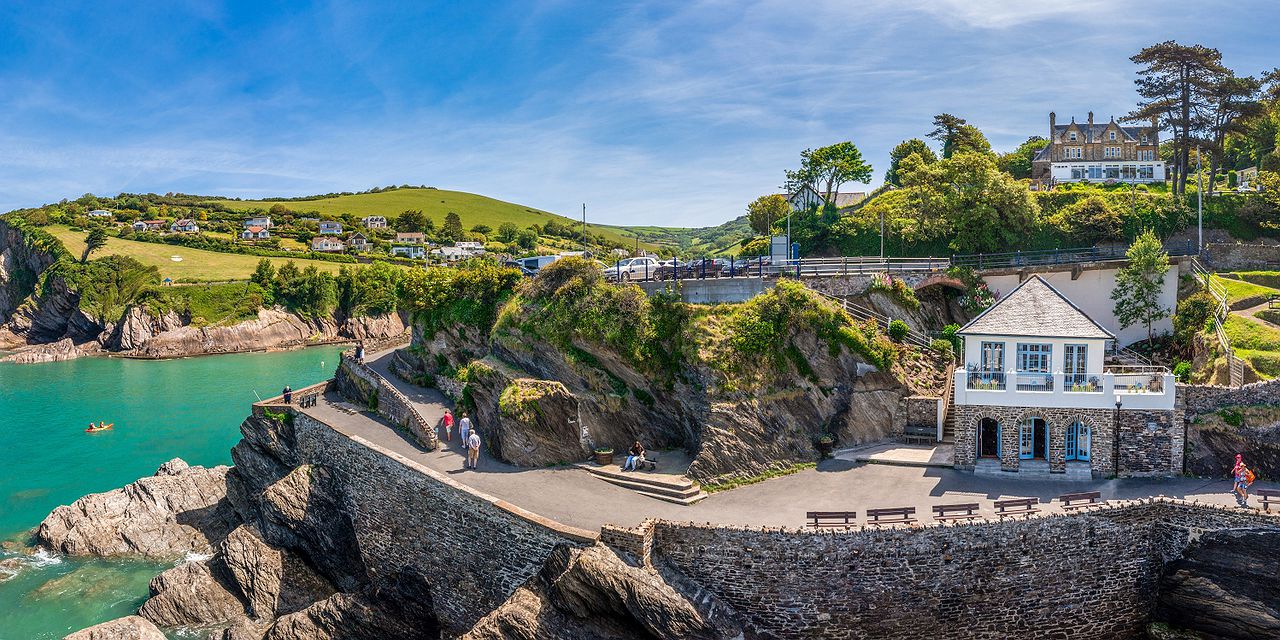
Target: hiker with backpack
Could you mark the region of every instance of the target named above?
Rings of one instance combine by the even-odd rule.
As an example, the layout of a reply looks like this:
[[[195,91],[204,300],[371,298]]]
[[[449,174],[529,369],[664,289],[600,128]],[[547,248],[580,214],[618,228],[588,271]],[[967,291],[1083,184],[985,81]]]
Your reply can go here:
[[[1237,505],[1243,508],[1248,508],[1248,487],[1255,481],[1256,477],[1253,471],[1248,468],[1243,461],[1242,454],[1237,454],[1234,467],[1232,471],[1233,479],[1233,490],[1236,495]]]

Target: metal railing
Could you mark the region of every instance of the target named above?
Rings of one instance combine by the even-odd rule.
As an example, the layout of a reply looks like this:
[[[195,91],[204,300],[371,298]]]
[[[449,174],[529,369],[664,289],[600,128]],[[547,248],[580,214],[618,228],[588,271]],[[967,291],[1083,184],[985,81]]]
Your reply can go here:
[[[717,279],[721,278],[816,277],[846,275],[867,275],[877,273],[925,273],[943,271],[950,267],[950,259],[941,257],[893,258],[847,256],[772,260],[768,257],[729,260],[709,258],[686,261],[676,259],[656,266],[648,262],[638,266],[623,266],[621,259],[604,269],[605,278],[616,281],[656,281]]]
[[[821,296],[840,304],[849,315],[858,320],[875,322],[881,330],[887,333],[892,319],[871,309],[850,301],[846,298],[814,290]],[[921,349],[932,350],[930,337],[923,333],[909,328],[903,341]]]
[[[1103,391],[1103,386],[1098,376],[1091,376],[1087,374],[1064,374],[1063,381],[1063,391],[1071,393],[1099,393]]]
[[[1229,386],[1238,388],[1243,386],[1244,371],[1243,362],[1235,356],[1228,337],[1224,330],[1223,325],[1229,313],[1229,307],[1227,293],[1224,285],[1216,280],[1213,274],[1203,267],[1198,258],[1192,258],[1192,274],[1200,283],[1215,299],[1217,303],[1213,316],[1214,333],[1227,360],[1228,370],[1228,382]]]
[[[1006,373],[998,371],[968,371],[966,378],[966,389],[973,390],[996,390],[1003,391],[1006,387]]]
[[[1125,260],[1129,246],[1105,246],[1095,247],[1061,248],[1040,250],[993,253],[961,254],[952,256],[950,261],[952,265],[981,269],[1047,265],[1115,260]],[[1188,256],[1196,254],[1192,243],[1188,241],[1184,243],[1174,243],[1165,245],[1165,251],[1172,256]]]
[[[1053,391],[1054,387],[1053,378],[1053,374],[1049,373],[1017,373],[1015,377],[1016,390],[1021,391]]]

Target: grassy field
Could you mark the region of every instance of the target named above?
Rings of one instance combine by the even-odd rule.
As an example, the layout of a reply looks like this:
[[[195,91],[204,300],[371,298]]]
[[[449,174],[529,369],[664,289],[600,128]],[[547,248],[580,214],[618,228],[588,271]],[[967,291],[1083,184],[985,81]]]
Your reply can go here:
[[[1280,271],[1245,271],[1226,274],[1226,276],[1261,286],[1275,288],[1280,290]]]
[[[1280,376],[1280,331],[1256,320],[1232,314],[1227,319],[1223,326],[1233,349],[1238,357],[1248,362],[1261,378],[1268,379]]]
[[[1241,280],[1216,275],[1214,280],[1225,288],[1229,304],[1234,305],[1239,302],[1248,300],[1260,303],[1265,301],[1270,294],[1280,294],[1280,290]]]
[[[144,264],[158,267],[162,276],[171,278],[176,282],[212,282],[247,279],[252,273],[261,257],[256,256],[213,252],[170,245],[109,238],[106,247],[96,252],[95,256],[116,254],[129,256]],[[83,253],[86,232],[78,232],[61,225],[52,225],[45,228],[55,236],[77,257]],[[341,265],[333,262],[297,259],[296,263],[302,266],[313,264],[323,271],[336,273]],[[285,258],[268,258],[278,266],[290,260]],[[182,261],[173,261],[172,256],[182,257]]]
[[[293,211],[337,215],[350,212],[359,216],[380,215],[392,220],[405,210],[422,210],[439,226],[443,224],[446,214],[451,211],[458,214],[465,230],[481,224],[496,230],[502,223],[511,222],[523,229],[532,224],[542,225],[551,220],[570,226],[581,225],[581,220],[487,197],[463,192],[433,189],[396,189],[377,193],[356,194],[317,199],[285,201],[210,200],[234,210],[268,209],[275,204],[282,204]],[[635,234],[618,227],[588,224],[592,232],[629,246],[634,246]],[[641,248],[653,248],[642,240]]]

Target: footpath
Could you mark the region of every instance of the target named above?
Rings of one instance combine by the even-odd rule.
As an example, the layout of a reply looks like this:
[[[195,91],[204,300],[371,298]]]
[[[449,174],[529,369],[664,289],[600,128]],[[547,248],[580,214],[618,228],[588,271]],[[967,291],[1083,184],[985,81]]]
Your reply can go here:
[[[393,425],[375,415],[357,411],[332,392],[314,406],[302,410],[346,435],[357,435],[474,488],[543,516],[576,527],[597,531],[602,524],[633,526],[648,518],[750,526],[802,527],[806,511],[858,511],[860,516],[868,508],[915,506],[919,520],[928,523],[931,505],[979,501],[982,515],[994,516],[993,500],[1038,496],[1045,503],[1065,492],[1100,491],[1104,500],[1165,496],[1225,505],[1234,504],[1229,481],[1188,478],[1143,478],[1078,482],[988,477],[946,468],[924,468],[862,463],[840,457],[820,462],[816,468],[718,493],[688,507],[662,502],[604,482],[578,467],[521,468],[494,461],[482,450],[479,470],[463,470],[464,454],[457,434],[436,451],[425,451]],[[368,365],[405,395],[430,425],[436,423],[450,404],[440,392],[407,383],[390,373],[391,351],[369,354]],[[1040,505],[1042,512],[1059,512],[1056,503]],[[1259,483],[1254,488],[1277,488]],[[475,426],[483,433],[485,424]]]

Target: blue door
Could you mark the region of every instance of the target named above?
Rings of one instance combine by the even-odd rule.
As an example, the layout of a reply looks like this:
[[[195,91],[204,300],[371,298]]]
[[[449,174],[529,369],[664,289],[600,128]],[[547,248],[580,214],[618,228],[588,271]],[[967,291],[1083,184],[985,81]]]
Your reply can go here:
[[[1020,423],[1020,442],[1019,459],[1047,459],[1048,439],[1048,431],[1046,422],[1041,418],[1029,418]]]
[[[1090,449],[1091,429],[1081,421],[1077,419],[1068,426],[1066,437],[1066,460],[1081,460],[1086,461],[1090,459],[1089,453]]]

